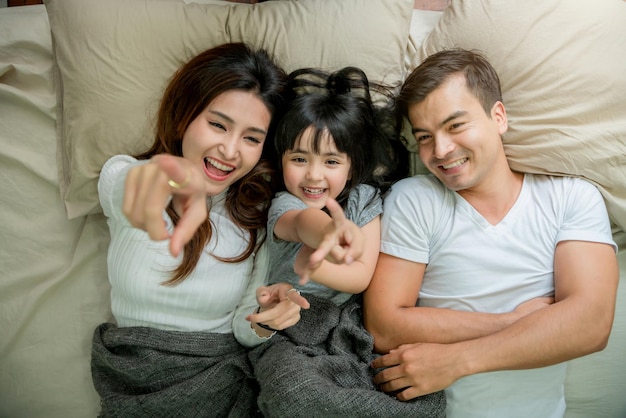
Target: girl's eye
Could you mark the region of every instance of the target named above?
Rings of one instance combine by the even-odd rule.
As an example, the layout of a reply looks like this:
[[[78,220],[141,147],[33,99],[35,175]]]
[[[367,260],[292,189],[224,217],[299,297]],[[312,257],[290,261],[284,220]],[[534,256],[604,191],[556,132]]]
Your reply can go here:
[[[335,165],[340,164],[340,162],[336,160],[329,160],[328,159],[327,164],[331,165]]]
[[[259,139],[254,137],[245,137],[246,140],[252,143],[256,144],[260,144],[263,142]]]
[[[304,163],[307,161],[304,158],[300,157],[296,157],[292,158],[292,161],[298,163]]]

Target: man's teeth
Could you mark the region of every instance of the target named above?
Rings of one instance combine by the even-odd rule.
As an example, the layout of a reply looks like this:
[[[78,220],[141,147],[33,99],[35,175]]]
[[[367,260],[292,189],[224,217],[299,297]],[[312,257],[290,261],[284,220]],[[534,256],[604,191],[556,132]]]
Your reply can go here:
[[[228,172],[232,171],[234,168],[230,166],[224,165],[214,160],[207,158],[204,160],[209,164],[218,169],[223,171]]]
[[[304,188],[304,191],[309,194],[322,194],[324,190],[325,189],[314,189]]]
[[[450,169],[458,166],[466,162],[467,160],[467,158],[462,158],[464,159],[457,160],[452,163],[447,165],[443,165],[443,168],[446,169]]]

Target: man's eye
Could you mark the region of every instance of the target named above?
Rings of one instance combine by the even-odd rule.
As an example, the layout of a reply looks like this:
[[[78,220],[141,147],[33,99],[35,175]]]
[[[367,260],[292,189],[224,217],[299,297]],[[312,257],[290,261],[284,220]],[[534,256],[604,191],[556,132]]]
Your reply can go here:
[[[463,122],[458,122],[460,123],[455,123],[450,126],[450,130],[456,130],[462,128],[464,124]]]

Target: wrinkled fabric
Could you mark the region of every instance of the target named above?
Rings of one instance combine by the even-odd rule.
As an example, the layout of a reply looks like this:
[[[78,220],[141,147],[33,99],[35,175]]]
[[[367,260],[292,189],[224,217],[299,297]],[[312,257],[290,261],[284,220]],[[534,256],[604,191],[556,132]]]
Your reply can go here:
[[[113,324],[105,323],[96,328],[93,338],[91,367],[94,385],[101,398],[101,417],[182,417],[251,417],[258,416],[256,405],[257,387],[247,355],[247,350],[236,341],[232,334],[168,331],[144,327],[131,327],[119,328]]]
[[[301,319],[299,323],[277,334],[269,341],[253,349],[249,354],[260,389],[257,406],[267,418],[292,417],[378,417],[382,418],[403,417],[445,417],[445,395],[442,391],[421,397],[409,402],[403,402],[377,390],[373,382],[375,371],[369,365],[377,356],[373,350],[373,337],[363,328],[360,298],[356,296],[341,306],[337,306],[330,301],[309,295],[304,295],[311,303],[310,309],[301,311]]]

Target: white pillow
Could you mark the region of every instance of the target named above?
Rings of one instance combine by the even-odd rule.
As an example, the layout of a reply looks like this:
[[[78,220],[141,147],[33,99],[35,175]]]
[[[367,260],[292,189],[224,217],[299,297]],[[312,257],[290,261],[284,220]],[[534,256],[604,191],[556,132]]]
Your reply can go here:
[[[175,0],[47,0],[46,4],[53,38],[55,60],[58,71],[57,83],[58,143],[61,191],[69,218],[99,212],[96,184],[101,166],[109,156],[120,153],[134,153],[144,149],[152,142],[152,118],[166,82],[179,65],[204,49],[227,42],[242,41],[268,49],[288,71],[301,67],[320,67],[331,70],[350,65],[361,66],[372,80],[393,84],[402,81],[404,73],[404,54],[406,50],[413,5],[413,0],[343,0],[269,1],[256,4],[196,4]]]
[[[504,137],[505,148],[513,169],[528,172],[580,176],[597,185],[605,198],[611,218],[622,230],[626,230],[626,2],[610,0],[590,1],[575,0],[523,1],[458,0],[451,2],[436,26],[423,44],[421,60],[438,50],[454,47],[480,50],[487,56],[500,75],[505,103],[509,118],[509,131]]]

